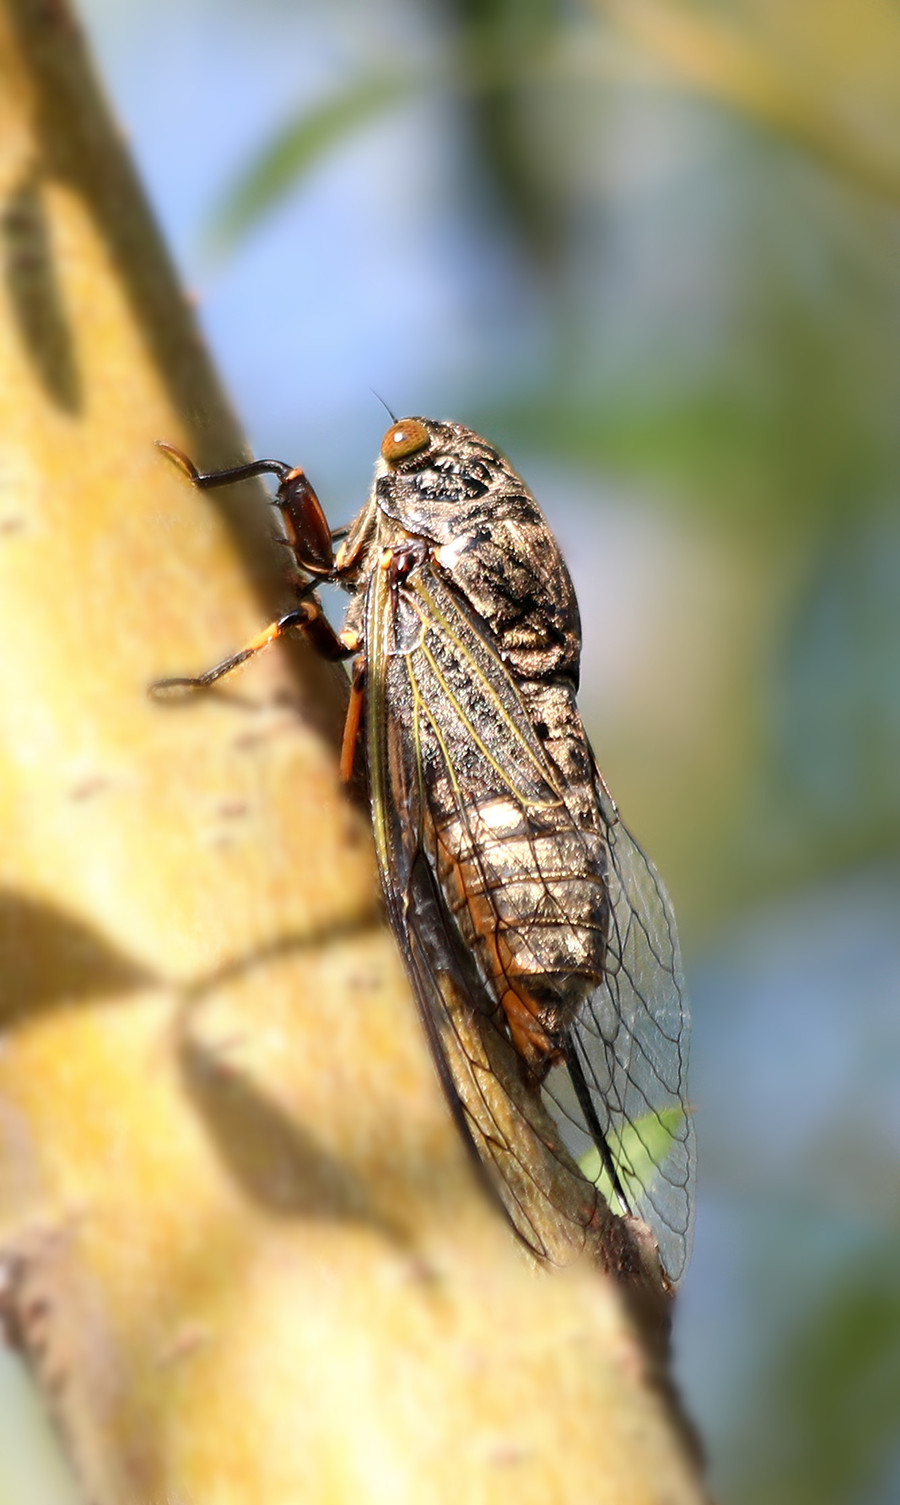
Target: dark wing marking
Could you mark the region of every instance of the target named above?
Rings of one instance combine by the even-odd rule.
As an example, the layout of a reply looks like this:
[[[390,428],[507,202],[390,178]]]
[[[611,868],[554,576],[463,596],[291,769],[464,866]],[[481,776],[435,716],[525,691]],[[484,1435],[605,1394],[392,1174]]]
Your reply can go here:
[[[457,594],[427,563],[397,586],[386,571],[377,568],[370,579],[367,609],[367,726],[369,771],[377,852],[389,915],[402,949],[436,1064],[454,1116],[521,1238],[541,1256],[564,1264],[578,1253],[589,1236],[605,1248],[609,1262],[627,1262],[621,1220],[610,1211],[642,1210],[620,1129],[636,1099],[628,1088],[632,1046],[642,1055],[646,1035],[624,981],[636,964],[634,938],[645,917],[620,896],[632,894],[633,884],[616,869],[612,876],[613,926],[610,975],[595,999],[589,1020],[579,1020],[567,1042],[569,1098],[541,1090],[529,1076],[509,1039],[495,989],[484,978],[452,912],[440,874],[439,825],[457,821],[483,892],[509,911],[518,927],[560,922],[557,898],[543,882],[537,853],[544,814],[562,805],[555,778],[514,683]],[[475,793],[486,788],[520,813],[534,851],[533,876],[500,881],[490,862],[492,831]],[[570,1152],[596,1143],[607,1171],[607,1186],[581,1174]],[[618,1004],[631,1008],[631,1022],[614,1029],[609,1016]],[[612,1101],[597,1096],[604,1071]]]

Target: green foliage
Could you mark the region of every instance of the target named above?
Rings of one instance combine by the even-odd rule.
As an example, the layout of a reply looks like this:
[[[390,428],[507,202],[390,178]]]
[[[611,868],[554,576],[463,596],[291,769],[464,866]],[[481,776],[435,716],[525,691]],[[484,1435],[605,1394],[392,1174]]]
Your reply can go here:
[[[446,52],[430,59],[410,59],[406,67],[362,71],[335,93],[311,106],[304,104],[262,144],[213,212],[209,238],[225,250],[249,232],[339,146],[370,125],[380,115],[437,85],[454,94],[469,136],[473,203],[483,200],[485,187],[494,193],[523,245],[541,262],[554,258],[563,244],[560,163],[548,159],[532,129],[535,84],[546,74],[555,43],[562,29],[563,9],[558,0],[451,0],[451,39]]]
[[[612,1138],[609,1144],[610,1153],[627,1199],[631,1203],[652,1183],[652,1172],[662,1166],[673,1145],[677,1142],[686,1115],[680,1107],[675,1106],[657,1113],[649,1113]],[[580,1168],[587,1179],[595,1183],[608,1204],[615,1207],[618,1201],[611,1176],[597,1147],[593,1146],[579,1161]]]
[[[750,1455],[741,1459],[734,1497],[740,1505],[846,1505],[850,1500],[889,1499],[891,1469],[896,1466],[900,1396],[900,1280],[897,1263],[880,1249],[859,1251],[802,1321],[785,1334],[784,1349],[773,1356],[765,1388],[770,1397],[767,1413],[770,1419],[764,1447],[755,1442]]]
[[[454,17],[456,73],[460,101],[464,106],[475,169],[492,188],[522,246],[545,266],[554,266],[565,244],[564,174],[558,161],[549,163],[534,130],[534,84],[541,78],[565,28],[565,8],[560,0],[451,0],[450,13]]]
[[[360,75],[326,99],[310,107],[305,106],[281,125],[234,181],[211,218],[210,237],[214,244],[225,250],[250,231],[313,171],[329,153],[402,101],[414,83],[410,75],[377,71]]]

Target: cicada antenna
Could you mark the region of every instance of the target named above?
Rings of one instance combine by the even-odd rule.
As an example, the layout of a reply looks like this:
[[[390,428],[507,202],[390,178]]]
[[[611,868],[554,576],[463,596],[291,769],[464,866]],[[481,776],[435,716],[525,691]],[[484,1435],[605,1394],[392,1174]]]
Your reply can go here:
[[[369,389],[372,393],[385,409],[393,423],[399,422],[397,416],[380,394],[370,387]]]

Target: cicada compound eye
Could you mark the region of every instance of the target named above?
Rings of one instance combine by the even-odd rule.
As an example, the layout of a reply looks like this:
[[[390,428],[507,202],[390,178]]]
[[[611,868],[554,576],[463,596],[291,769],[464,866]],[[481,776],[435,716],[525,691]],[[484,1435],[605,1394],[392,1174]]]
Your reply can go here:
[[[389,463],[395,463],[427,447],[430,442],[430,436],[426,426],[420,419],[412,418],[395,423],[386,433],[381,446],[381,456]]]

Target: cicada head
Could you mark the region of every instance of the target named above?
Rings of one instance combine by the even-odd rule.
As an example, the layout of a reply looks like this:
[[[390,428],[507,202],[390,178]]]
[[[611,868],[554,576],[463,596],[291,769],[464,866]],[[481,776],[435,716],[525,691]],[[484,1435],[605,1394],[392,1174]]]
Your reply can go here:
[[[500,455],[479,436],[462,425],[411,416],[394,423],[384,436],[376,472],[375,497],[378,507],[410,533],[442,543],[455,536],[490,504],[490,494],[513,475]]]

